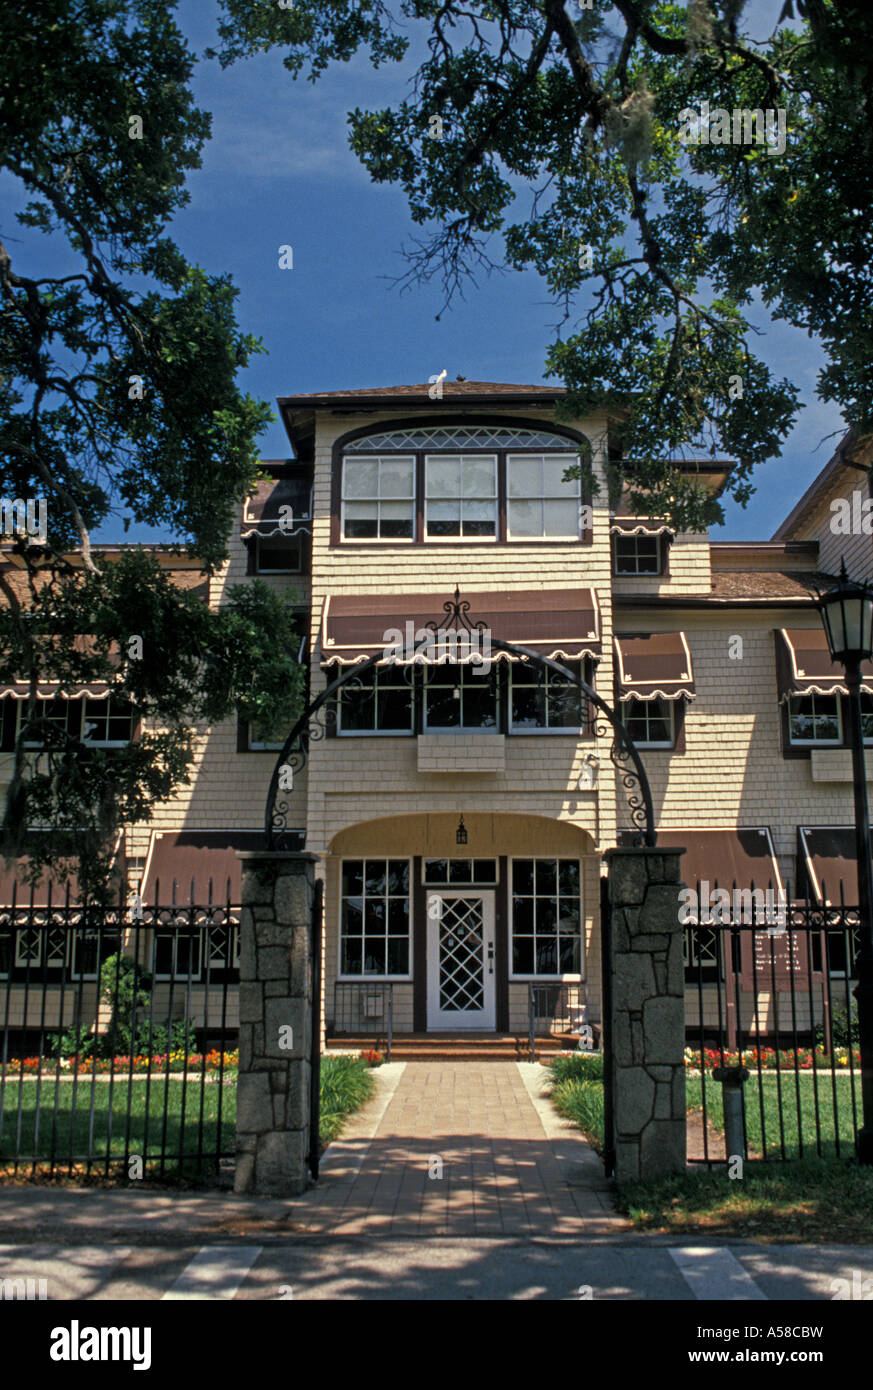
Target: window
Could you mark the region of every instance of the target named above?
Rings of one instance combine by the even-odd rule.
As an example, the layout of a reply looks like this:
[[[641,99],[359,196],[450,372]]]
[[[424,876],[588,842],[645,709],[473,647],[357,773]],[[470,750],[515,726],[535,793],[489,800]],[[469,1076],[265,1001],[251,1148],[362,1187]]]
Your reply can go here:
[[[723,966],[721,956],[721,934],[718,930],[695,923],[686,927],[683,938],[684,967],[686,984],[690,986],[700,983],[714,983],[723,977]]]
[[[660,575],[663,570],[663,555],[662,538],[658,536],[636,535],[614,535],[613,540],[613,574],[618,575]]]
[[[413,540],[415,512],[415,460],[413,455],[395,455],[364,457],[347,455],[343,461],[342,534],[346,539]]]
[[[262,574],[279,573],[303,573],[302,549],[302,541],[298,538],[290,538],[283,541],[255,538],[255,571]]]
[[[411,733],[413,729],[413,690],[402,668],[396,664],[384,667],[374,667],[337,692],[338,719],[337,730],[341,735],[363,735],[377,733]]]
[[[540,542],[574,543],[592,538],[581,478],[564,482],[564,472],[591,456],[587,443],[546,429],[493,426],[433,426],[387,428],[349,440],[345,453],[342,439],[335,446],[336,493],[333,504],[331,541],[449,543]]]
[[[840,703],[838,695],[808,694],[810,695],[792,697],[789,702],[789,736],[792,744],[840,744],[842,740]]]
[[[343,861],[341,901],[341,974],[351,976],[409,976],[410,964],[409,861],[400,859],[359,859]]]
[[[425,462],[425,535],[429,539],[495,538],[497,533],[497,455],[471,455],[426,456]]]
[[[550,670],[523,663],[513,663],[511,667],[510,727],[515,731],[585,732],[587,723],[587,701],[578,687]],[[562,662],[577,675],[582,675],[582,662]]]
[[[578,479],[564,482],[563,476],[569,466],[577,461],[564,454],[509,454],[507,458],[507,539],[546,539],[577,540],[580,535],[580,483]]]
[[[423,867],[423,880],[426,886],[470,886],[495,884],[497,880],[497,863],[495,859],[425,859]]]
[[[488,674],[475,674],[482,668],[466,665],[442,665],[426,668],[424,678],[424,729],[430,732],[499,732],[499,704],[497,676],[495,665]]]
[[[73,973],[78,977],[86,979],[94,979],[98,977],[101,966],[110,957],[118,952],[120,944],[120,934],[116,928],[85,927],[76,931],[73,937]]]
[[[873,743],[873,696],[862,692],[860,697],[861,701],[861,715],[863,739],[865,743]]]
[[[156,978],[169,978],[177,976],[199,978],[201,971],[202,934],[199,928],[191,928],[182,922],[178,925],[163,930],[159,928],[155,931],[152,971]]]
[[[512,863],[512,974],[517,975],[553,976],[580,972],[581,952],[581,910],[579,862],[571,859],[514,859]]]
[[[84,699],[83,742],[93,747],[117,747],[127,745],[131,741],[133,733],[133,711],[130,702],[113,697],[100,699]]]
[[[61,697],[48,700],[38,700],[34,717],[38,721],[44,721],[52,728],[76,736],[79,732],[81,709],[80,703]],[[24,744],[24,748],[41,748],[45,746],[45,737],[44,728],[34,725]],[[18,708],[19,732],[27,720],[27,700],[21,700]]]
[[[642,700],[633,698],[626,702],[626,710],[622,717],[624,723],[632,740],[638,747],[661,748],[672,748],[674,744],[674,714],[673,703],[664,699]]]

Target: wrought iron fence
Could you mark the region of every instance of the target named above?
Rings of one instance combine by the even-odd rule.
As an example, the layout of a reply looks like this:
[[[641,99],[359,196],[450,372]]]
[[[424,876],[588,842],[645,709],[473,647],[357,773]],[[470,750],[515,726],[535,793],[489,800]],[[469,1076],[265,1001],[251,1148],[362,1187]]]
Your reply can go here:
[[[386,1060],[390,1062],[393,1036],[393,984],[385,982],[334,982],[334,1015],[330,1033],[331,1037],[344,1036],[373,1035],[377,1045],[382,1043],[386,1049]]]
[[[536,1037],[562,1037],[569,1044],[576,1045],[587,1023],[587,1010],[583,985],[578,983],[533,984],[528,985],[529,1011],[529,1048],[531,1061],[536,1061]]]
[[[16,902],[0,911],[0,1019],[4,1028],[0,1066],[0,1173],[35,1172],[112,1175],[132,1178],[215,1173],[234,1153],[238,1022],[239,906],[214,902],[210,883],[207,904],[179,904],[174,883],[169,905],[162,903],[158,884],[154,904],[131,907],[124,900],[108,911],[71,902],[68,891],[61,905]]]
[[[811,1155],[844,1156],[852,1154],[860,1121],[860,1067],[854,986],[860,941],[858,909],[845,903],[840,885],[840,904],[823,903],[793,898],[790,891],[738,893],[735,884],[722,908],[711,900],[686,924],[684,947],[686,998],[686,1092],[689,1111],[690,1161],[709,1164],[731,1158],[722,1134],[730,1129],[728,1088],[737,1084],[742,1098],[742,1159],[783,1160]]]

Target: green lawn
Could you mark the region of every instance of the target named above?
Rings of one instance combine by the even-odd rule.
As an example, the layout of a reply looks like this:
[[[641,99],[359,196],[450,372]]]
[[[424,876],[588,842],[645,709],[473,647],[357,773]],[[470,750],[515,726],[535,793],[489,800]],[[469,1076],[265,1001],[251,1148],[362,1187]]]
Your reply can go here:
[[[10,1172],[16,1146],[20,1155],[19,1172],[28,1172],[35,1156],[42,1164],[53,1159],[62,1171],[72,1160],[77,1173],[90,1157],[97,1171],[102,1171],[108,1151],[111,1172],[116,1176],[125,1153],[142,1155],[147,1176],[159,1175],[161,1152],[165,1155],[164,1175],[187,1176],[216,1169],[216,1154],[233,1155],[235,1142],[236,1100],[236,1073],[225,1073],[223,1086],[215,1074],[209,1074],[205,1082],[152,1079],[150,1086],[144,1077],[115,1077],[110,1088],[108,1080],[98,1079],[93,1086],[94,1109],[91,1113],[92,1078],[43,1080],[39,1088],[39,1107],[37,1116],[37,1080],[7,1077],[0,1142],[0,1172]],[[372,1095],[374,1084],[371,1069],[355,1057],[323,1057],[322,1061],[320,1138],[323,1145],[337,1137],[347,1117]]]
[[[762,1072],[760,1087],[757,1073],[753,1072],[745,1086],[746,1132],[750,1157],[781,1158],[783,1140],[786,1158],[791,1159],[816,1154],[816,1115],[821,1133],[821,1152],[824,1157],[837,1157],[836,1137],[840,1139],[840,1157],[851,1155],[854,1148],[854,1134],[852,1100],[852,1078],[848,1075],[814,1077],[810,1072],[801,1073],[796,1082],[793,1073]],[[705,1083],[701,1074],[686,1076],[686,1097],[689,1110],[702,1107],[704,1084],[706,1094],[707,1118],[716,1129],[723,1130],[722,1088],[707,1072]],[[856,1105],[860,1108],[860,1080],[855,1078]]]

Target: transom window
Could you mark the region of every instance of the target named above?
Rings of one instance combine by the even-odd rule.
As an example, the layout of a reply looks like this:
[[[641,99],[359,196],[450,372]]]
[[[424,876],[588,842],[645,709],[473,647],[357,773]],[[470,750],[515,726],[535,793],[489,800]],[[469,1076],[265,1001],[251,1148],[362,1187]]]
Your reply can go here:
[[[564,481],[564,473],[589,453],[586,445],[551,431],[508,427],[445,426],[382,431],[351,442],[342,459],[340,516],[335,524],[334,539],[347,541],[492,542],[576,541],[591,538],[579,479]]]
[[[631,699],[623,705],[624,712],[621,716],[631,738],[638,747],[669,748],[674,744],[674,715],[673,702],[662,699],[647,700]]]
[[[415,525],[415,458],[411,455],[393,455],[370,457],[346,455],[343,470],[343,536],[348,539],[383,540],[413,540]]]
[[[613,573],[617,575],[657,575],[663,572],[663,545],[661,536],[631,535],[616,535],[612,537],[613,547]]]
[[[497,883],[497,861],[493,859],[454,859],[425,859],[423,867],[423,880],[426,885],[437,886],[473,886]]]
[[[789,702],[789,731],[792,744],[840,744],[842,739],[840,700],[837,695],[812,694],[792,697]],[[865,730],[865,738],[869,729],[869,714],[868,726]]]
[[[580,972],[581,954],[581,910],[579,861],[570,859],[537,859],[512,860],[512,972],[516,975],[559,976],[563,974]]]
[[[343,860],[341,902],[341,974],[352,976],[408,976],[410,963],[409,861],[400,859],[368,859]]]

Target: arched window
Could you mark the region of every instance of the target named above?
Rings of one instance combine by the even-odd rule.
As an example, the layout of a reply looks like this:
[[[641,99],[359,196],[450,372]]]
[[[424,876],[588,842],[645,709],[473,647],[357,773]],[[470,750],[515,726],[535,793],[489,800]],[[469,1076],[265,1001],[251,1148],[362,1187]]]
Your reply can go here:
[[[569,466],[588,463],[591,451],[584,437],[547,428],[512,424],[419,424],[375,429],[337,442],[334,540],[339,542],[412,543],[578,542],[590,540],[590,515],[580,478],[565,479]]]

